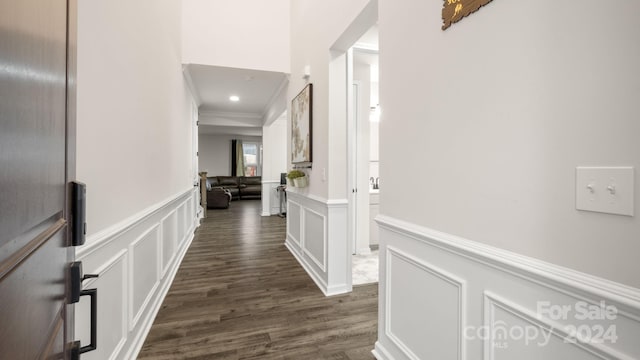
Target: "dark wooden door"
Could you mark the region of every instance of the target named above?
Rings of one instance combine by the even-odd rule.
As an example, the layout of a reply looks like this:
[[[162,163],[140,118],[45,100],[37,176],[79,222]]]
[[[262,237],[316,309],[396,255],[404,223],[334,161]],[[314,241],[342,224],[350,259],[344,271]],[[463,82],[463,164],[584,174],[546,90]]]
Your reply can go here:
[[[70,342],[73,331],[67,306],[66,270],[75,253],[67,244],[68,239],[67,184],[71,168],[67,159],[74,158],[67,143],[68,119],[67,113],[68,91],[68,0],[0,0],[0,359],[64,359],[65,345]]]

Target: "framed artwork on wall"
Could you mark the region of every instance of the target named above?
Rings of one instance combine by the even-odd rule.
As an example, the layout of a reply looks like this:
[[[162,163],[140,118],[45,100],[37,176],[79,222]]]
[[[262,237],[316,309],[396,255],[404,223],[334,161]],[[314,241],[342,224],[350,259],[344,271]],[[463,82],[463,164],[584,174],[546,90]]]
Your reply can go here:
[[[291,162],[294,164],[308,164],[312,162],[312,92],[313,88],[312,84],[308,84],[292,101],[291,108],[292,127],[291,140]]]

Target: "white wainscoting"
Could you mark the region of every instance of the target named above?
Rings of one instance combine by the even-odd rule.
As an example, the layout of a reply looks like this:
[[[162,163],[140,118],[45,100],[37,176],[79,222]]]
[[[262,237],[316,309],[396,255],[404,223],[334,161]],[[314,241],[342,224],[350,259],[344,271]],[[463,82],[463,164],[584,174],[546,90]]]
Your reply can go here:
[[[296,191],[287,189],[287,236],[285,244],[325,295],[329,296],[351,291],[350,278],[348,271],[351,259],[348,255],[347,228],[346,216],[347,200],[328,200],[302,194]]]
[[[148,209],[104,231],[89,237],[86,245],[78,248],[76,259],[83,262],[84,274],[99,274],[99,278],[85,281],[83,288],[98,288],[98,345],[97,350],[82,355],[83,359],[135,359],[141,348],[148,332],[169,288],[177,270],[193,238],[195,229],[200,224],[196,212],[198,192],[196,187]],[[89,299],[83,298],[76,308],[76,336],[85,345],[89,343]]]
[[[519,359],[572,360],[611,359],[640,360],[640,290],[496,248],[380,215],[377,220],[380,225],[380,295],[379,338],[373,352],[377,359],[508,360]],[[592,310],[602,305],[615,307],[618,311],[614,319],[583,320],[579,317],[587,307]],[[603,337],[601,342],[589,340],[614,328],[617,339]],[[562,308],[568,309],[565,317],[556,311]],[[582,331],[581,335],[574,335],[576,327]],[[493,338],[484,335],[493,333],[497,335]]]
[[[280,203],[279,194],[277,191],[277,187],[280,186],[280,180],[273,180],[269,181],[262,181],[262,216],[269,216],[279,214],[280,210]]]

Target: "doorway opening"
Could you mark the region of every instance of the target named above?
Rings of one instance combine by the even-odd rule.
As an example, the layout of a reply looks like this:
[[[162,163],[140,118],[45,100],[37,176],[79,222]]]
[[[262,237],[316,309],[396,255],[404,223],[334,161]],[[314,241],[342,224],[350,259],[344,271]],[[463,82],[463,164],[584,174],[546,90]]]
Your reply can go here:
[[[354,70],[360,69],[361,65],[354,66],[354,53],[361,54],[377,55],[378,51],[377,29],[378,13],[377,0],[371,0],[347,28],[338,38],[330,48],[329,79],[329,114],[331,118],[345,125],[345,140],[347,173],[344,179],[347,208],[344,225],[346,229],[346,247],[338,253],[330,254],[329,263],[337,264],[335,278],[345,279],[345,291],[351,291],[354,283],[354,255],[363,255],[372,253],[370,241],[371,214],[370,180],[371,176],[369,169],[372,165],[369,156],[370,137],[371,93],[371,65],[364,72],[370,75],[359,76],[362,79],[354,79]],[[377,281],[377,266],[370,271],[376,278],[360,282],[356,276],[356,284],[372,282]],[[374,100],[377,105],[377,92]],[[370,40],[373,33],[375,40]],[[374,73],[377,77],[377,66]]]
[[[348,123],[349,184],[352,189],[350,203],[354,205],[350,207],[350,232],[352,245],[351,264],[352,285],[357,285],[378,282],[378,227],[374,220],[379,210],[379,198],[380,194],[378,124],[379,120],[379,103],[378,90],[379,86],[378,65],[378,28],[375,24],[365,34],[361,36],[349,50],[347,55],[348,79],[351,83],[351,93]]]

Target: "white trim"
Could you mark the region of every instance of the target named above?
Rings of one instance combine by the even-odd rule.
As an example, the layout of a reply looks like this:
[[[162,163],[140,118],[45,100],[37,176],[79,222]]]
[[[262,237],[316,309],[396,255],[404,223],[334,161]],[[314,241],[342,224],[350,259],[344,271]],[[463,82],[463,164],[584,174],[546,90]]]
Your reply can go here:
[[[374,356],[377,360],[393,360],[395,359],[384,346],[380,341],[376,341],[374,349],[371,351]]]
[[[326,200],[325,204],[326,204],[328,208],[342,207],[346,207],[348,204],[348,200],[346,199],[328,199],[330,200]]]
[[[294,197],[298,197],[310,200],[317,203],[330,208],[333,207],[342,207],[348,205],[348,200],[343,198],[327,199],[316,195],[310,194],[305,194],[301,192],[301,191],[294,187],[287,188],[287,193],[288,197],[291,193]]]
[[[327,284],[318,273],[303,260],[299,253],[292,248],[289,242],[285,242],[285,245],[290,252],[296,259],[322,292],[326,297],[331,296],[343,294],[348,292],[347,285],[342,285],[328,286]]]
[[[184,197],[190,195],[195,191],[193,187],[188,190],[177,194],[176,195],[149,207],[107,228],[87,237],[86,245],[81,246],[76,249],[76,258],[83,258],[98,250],[112,241],[122,234],[130,230],[141,222],[146,220],[155,214],[170,206],[172,204],[179,201]]]
[[[192,233],[178,254],[176,264],[165,279],[160,290],[160,292],[153,303],[142,323],[143,324],[142,328],[131,340],[131,345],[125,359],[136,360],[139,353],[165,298],[173,282],[181,263],[195,236],[196,235]]]
[[[173,253],[171,257],[167,260],[165,265],[164,256],[164,245],[167,240],[167,235],[164,230],[165,226],[165,222],[170,218],[175,217],[175,223],[176,229],[174,229],[176,234],[178,234],[178,222],[179,220],[177,214],[178,207],[176,207],[160,220],[159,224],[160,228],[161,236],[161,251],[162,257],[159,259],[161,263],[161,277],[164,278],[167,272],[171,267],[172,262],[176,256],[176,251],[178,247],[177,238],[169,239],[173,244]]]
[[[184,200],[182,204],[177,209],[183,208],[180,210],[183,212],[182,216],[182,220],[178,219],[179,223],[182,223],[184,234],[180,240],[176,239],[178,248],[186,240],[190,232],[194,231],[194,228],[192,227],[192,223],[188,221],[190,213],[190,209],[189,202],[193,200],[193,198],[189,198]],[[177,235],[180,236],[180,234]]]
[[[289,230],[289,226],[286,227],[286,232],[287,238],[290,238],[297,247],[302,248],[302,242],[304,226],[304,222],[301,221],[299,230],[300,232],[298,238],[294,237]],[[293,220],[293,216],[291,218],[289,209],[291,205],[297,206],[299,210],[300,217],[302,218],[304,209],[301,204],[297,203],[294,201],[288,200],[287,209],[287,226],[288,222]]]
[[[84,282],[82,288],[87,289],[91,287],[99,278],[104,276],[109,271],[115,267],[119,262],[122,266],[121,297],[121,305],[123,309],[121,316],[121,329],[120,340],[109,356],[109,360],[117,359],[117,356],[123,348],[127,341],[128,327],[128,314],[130,311],[127,300],[128,284],[128,257],[127,250],[122,249],[98,268],[91,271],[100,276],[97,278],[91,278]]]
[[[357,42],[352,46],[353,50],[361,53],[372,54],[379,54],[379,47],[378,45],[374,45],[370,43]]]
[[[327,271],[326,263],[327,263],[328,240],[327,237],[327,221],[326,216],[322,214],[307,208],[306,207],[303,211],[312,213],[318,215],[322,220],[323,236],[322,247],[323,245],[322,254],[323,258],[321,263],[311,252],[307,250],[306,246],[303,247],[303,253],[309,257],[323,272]],[[306,229],[306,219],[307,217],[305,213],[304,218],[305,222],[304,223]],[[302,238],[306,239],[306,233]]]
[[[325,294],[329,296],[351,291],[351,286],[347,278],[347,261],[346,257],[347,249],[341,249],[347,246],[343,240],[345,231],[345,226],[342,221],[342,216],[339,212],[346,207],[346,202],[340,199],[332,200],[326,200],[313,196],[309,197],[295,191],[288,192],[287,211],[287,247],[291,250],[297,247],[295,257],[307,271]],[[323,219],[323,230],[322,239],[324,250],[323,257],[324,265],[306,249],[307,244],[306,233],[307,213],[319,214]],[[292,236],[291,231],[292,224],[300,224],[300,234],[299,238]],[[300,209],[300,216],[293,216],[294,205]]]
[[[325,296],[329,296],[328,291],[328,286],[326,282],[317,273],[313,268],[309,267],[307,263],[303,260],[299,253],[292,248],[288,241],[284,243],[287,248],[302,266],[303,268],[308,274]]]
[[[118,332],[121,325],[124,338],[112,347],[99,347],[96,355],[108,359],[135,359],[142,346],[182,260],[195,236],[194,230],[198,223],[192,206],[197,194],[197,190],[193,188],[174,199],[163,202],[155,209],[149,209],[110,228],[97,243],[80,254],[77,259],[85,261],[87,272],[104,272],[114,266],[113,262],[122,257],[122,280],[110,285],[112,289],[101,283],[103,294],[109,294],[113,297],[122,299],[122,324],[114,324],[114,328],[107,328],[104,322],[98,325],[101,332]],[[139,262],[147,275],[155,274],[148,280],[155,283],[147,285],[150,289],[147,294],[145,289],[136,289],[134,269]],[[135,254],[142,250],[138,248],[143,243],[147,244],[147,239],[157,248],[147,255],[156,258],[156,265],[152,266],[149,262],[145,262],[146,258],[136,259]],[[134,309],[135,291],[143,291],[138,293],[143,301],[139,308]],[[76,314],[76,321],[86,321],[87,314]],[[85,282],[84,287],[95,285],[98,280],[92,279]],[[174,228],[168,233],[164,228],[168,220]],[[164,253],[163,245],[169,245],[171,254]],[[166,263],[162,260],[164,255],[170,256]]]
[[[541,318],[536,314],[512,301],[508,300],[489,291],[484,291],[483,308],[484,308],[483,319],[484,324],[490,330],[489,333],[493,333],[494,317],[494,309],[497,307],[524,321],[543,329],[547,332],[562,340],[567,344],[576,346],[589,353],[604,360],[610,359],[629,360],[635,359],[601,344],[597,344],[582,340],[579,336],[573,337],[564,329],[562,325],[550,320]],[[484,343],[484,360],[494,360],[494,348],[491,344],[492,340],[488,337]],[[576,340],[574,341],[564,341],[568,339]]]
[[[245,119],[258,120],[262,120],[262,114],[252,113],[230,112],[214,111],[210,111],[204,110],[206,111],[199,111],[200,119],[205,118],[216,118],[239,119]],[[263,126],[261,124],[257,125],[258,126]]]
[[[134,314],[136,310],[134,307],[134,297],[135,293],[134,284],[134,278],[135,274],[134,269],[135,256],[136,248],[140,242],[146,238],[152,231],[155,231],[155,239],[156,247],[160,245],[157,240],[160,238],[160,224],[156,224],[147,230],[130,244],[128,250],[130,254],[128,258],[129,262],[128,281],[128,302],[130,311],[128,311],[129,317],[128,321],[129,327],[129,331],[133,330],[137,324],[140,318],[156,291],[159,284],[159,279],[158,268],[156,265],[155,273],[156,280],[137,312]],[[161,258],[157,258],[158,252],[156,248],[156,263],[161,262]]]
[[[191,95],[196,104],[196,107],[199,107],[202,103],[202,101],[196,87],[194,82],[193,81],[190,71],[190,65],[192,64],[183,64],[182,67],[183,75],[185,79]]]
[[[594,303],[591,295],[595,295],[609,301],[617,306],[620,313],[635,320],[640,320],[638,316],[620,309],[627,308],[640,310],[640,289],[633,288],[628,286],[522,255],[424,227],[409,223],[383,215],[378,215],[376,221],[380,227],[392,232],[423,242],[449,252],[498,269],[535,283],[577,298]]]
[[[459,318],[458,325],[458,360],[466,359],[466,343],[463,337],[463,331],[466,325],[466,311],[467,307],[466,300],[466,282],[463,280],[435,266],[408,254],[392,246],[387,246],[386,251],[386,285],[387,291],[385,295],[385,335],[409,358],[413,360],[421,360],[402,340],[393,333],[391,327],[392,323],[391,318],[391,293],[390,288],[392,287],[391,280],[392,273],[391,260],[393,256],[413,266],[458,288],[458,314]]]
[[[274,121],[279,118],[282,113],[287,110],[287,101],[286,101],[288,90],[289,80],[290,74],[282,74],[284,75],[282,80],[274,92],[264,108],[261,115],[262,119],[263,126],[268,126]],[[279,98],[284,98],[284,107],[281,109],[276,109],[273,113],[279,115],[274,115],[271,123],[267,117],[270,109],[276,105]]]

